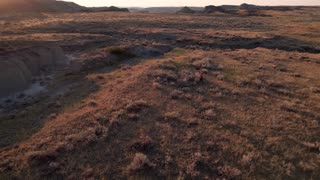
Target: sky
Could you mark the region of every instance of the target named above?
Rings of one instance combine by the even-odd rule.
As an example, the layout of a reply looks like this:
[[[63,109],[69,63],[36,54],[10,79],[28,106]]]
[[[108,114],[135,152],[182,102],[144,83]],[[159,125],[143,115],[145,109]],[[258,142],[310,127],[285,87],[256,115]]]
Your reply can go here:
[[[127,7],[152,7],[173,6],[196,6],[217,5],[221,5],[225,4],[234,5],[238,5],[244,3],[254,4],[259,5],[320,5],[320,0],[64,0],[67,1],[72,1],[78,4],[85,6],[93,7],[94,6],[109,6],[114,5],[112,6]]]

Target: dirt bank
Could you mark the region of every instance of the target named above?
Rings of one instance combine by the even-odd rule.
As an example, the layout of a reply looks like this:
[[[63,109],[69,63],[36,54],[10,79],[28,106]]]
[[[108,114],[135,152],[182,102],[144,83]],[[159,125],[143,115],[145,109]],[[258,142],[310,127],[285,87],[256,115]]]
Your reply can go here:
[[[1,84],[0,93],[0,98],[4,97],[16,92],[23,90],[29,86],[31,82],[33,77],[41,74],[58,67],[62,67],[68,64],[67,58],[64,54],[62,48],[53,46],[51,47],[36,47],[25,49],[18,51],[6,53],[5,55],[0,56],[0,86]]]

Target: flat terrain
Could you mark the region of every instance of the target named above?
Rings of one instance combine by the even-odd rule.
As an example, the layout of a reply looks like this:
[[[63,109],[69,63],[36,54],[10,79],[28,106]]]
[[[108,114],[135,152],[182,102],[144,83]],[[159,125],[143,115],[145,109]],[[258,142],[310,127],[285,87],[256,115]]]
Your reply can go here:
[[[267,179],[319,179],[320,172],[320,9],[310,7],[293,11],[264,11],[262,16],[233,15],[220,13],[212,14],[194,14],[100,13],[47,14],[21,19],[0,19],[0,54],[6,54],[37,46],[60,46],[72,63],[64,68],[48,72],[38,78],[47,90],[23,103],[8,99],[0,105],[0,179],[172,179],[212,179],[216,178]]]

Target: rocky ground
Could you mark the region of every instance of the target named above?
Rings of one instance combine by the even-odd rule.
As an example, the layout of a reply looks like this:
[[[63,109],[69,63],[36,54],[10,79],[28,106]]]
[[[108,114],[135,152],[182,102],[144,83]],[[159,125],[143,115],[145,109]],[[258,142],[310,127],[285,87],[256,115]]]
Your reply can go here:
[[[109,12],[99,13],[47,14],[37,17],[12,20],[0,19],[0,57],[5,57],[9,54],[18,54],[23,49],[37,47],[60,47],[70,62],[63,67],[45,71],[32,77],[33,83],[45,89],[36,95],[23,93],[3,99],[0,108],[0,179],[101,179],[177,179],[249,178],[254,179],[316,179],[320,177],[319,135],[320,107],[320,8],[306,8],[293,11],[263,11],[264,16],[254,16],[234,14],[161,14]]]

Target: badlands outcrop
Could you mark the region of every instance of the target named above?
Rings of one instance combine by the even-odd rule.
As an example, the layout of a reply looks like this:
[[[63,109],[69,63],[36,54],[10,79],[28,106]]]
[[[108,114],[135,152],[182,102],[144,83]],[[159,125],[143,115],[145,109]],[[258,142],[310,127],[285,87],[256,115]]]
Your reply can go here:
[[[63,51],[60,47],[52,46],[46,47],[35,47],[22,50],[18,52],[11,52],[5,55],[0,56],[0,82],[1,86],[0,91],[0,98],[4,97],[16,92],[21,91],[28,87],[32,80],[32,78],[55,68],[60,67],[66,66],[68,63],[67,57],[64,55]]]

